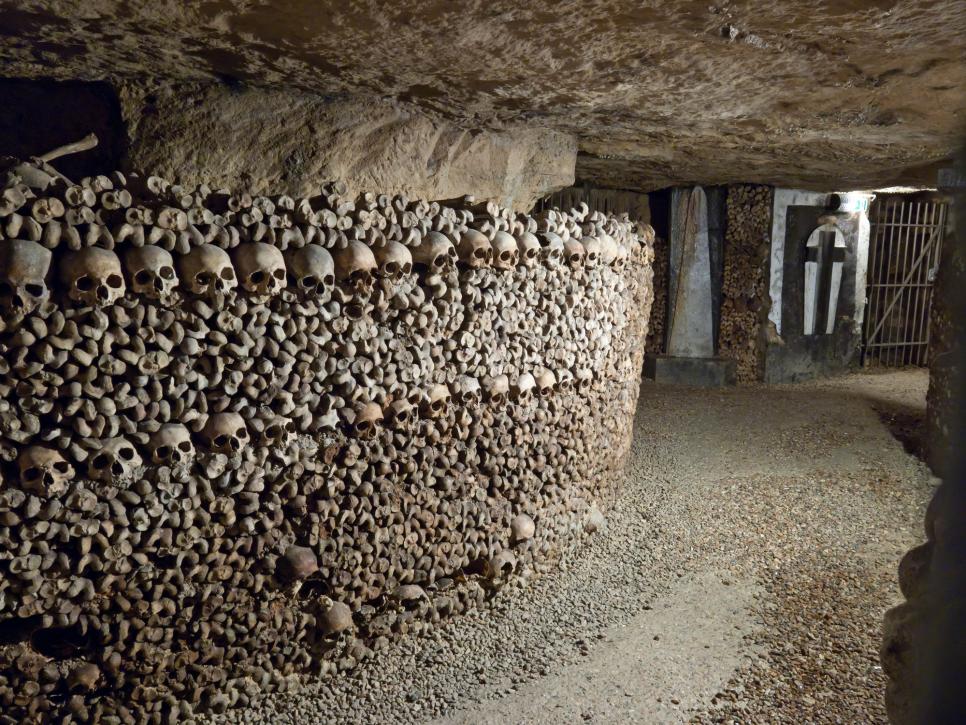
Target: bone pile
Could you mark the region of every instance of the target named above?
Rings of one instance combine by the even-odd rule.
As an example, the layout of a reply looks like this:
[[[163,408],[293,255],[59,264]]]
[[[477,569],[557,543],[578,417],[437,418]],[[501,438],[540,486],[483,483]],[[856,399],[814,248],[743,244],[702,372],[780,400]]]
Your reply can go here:
[[[764,186],[735,185],[728,188],[726,237],[724,248],[724,266],[719,344],[721,355],[736,360],[736,378],[744,383],[762,379],[764,360],[764,341],[762,335],[768,310],[768,270],[771,229],[772,189]]]
[[[528,216],[467,198],[446,204],[368,193],[351,200],[340,183],[328,183],[312,198],[269,197],[174,185],[156,176],[117,173],[70,182],[42,161],[8,164],[0,179],[0,721],[177,722],[191,714],[246,705],[257,690],[284,689],[291,674],[329,675],[351,667],[405,632],[426,630],[447,616],[479,605],[509,580],[551,567],[601,523],[627,453],[650,303],[652,230],[582,208]]]

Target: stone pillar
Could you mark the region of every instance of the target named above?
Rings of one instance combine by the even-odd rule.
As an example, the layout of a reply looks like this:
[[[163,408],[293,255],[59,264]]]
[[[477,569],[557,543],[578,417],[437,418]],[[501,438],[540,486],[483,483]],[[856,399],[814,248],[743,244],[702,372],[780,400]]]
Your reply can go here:
[[[671,197],[669,235],[670,259],[670,279],[667,303],[668,331],[666,355],[649,354],[645,361],[645,376],[660,382],[713,386],[734,383],[734,362],[716,357],[715,333],[720,303],[721,223],[716,218],[714,224],[709,223],[709,196],[702,187],[673,189]],[[719,194],[716,190],[714,208],[720,213]],[[715,241],[720,247],[713,249],[710,229],[715,231]]]

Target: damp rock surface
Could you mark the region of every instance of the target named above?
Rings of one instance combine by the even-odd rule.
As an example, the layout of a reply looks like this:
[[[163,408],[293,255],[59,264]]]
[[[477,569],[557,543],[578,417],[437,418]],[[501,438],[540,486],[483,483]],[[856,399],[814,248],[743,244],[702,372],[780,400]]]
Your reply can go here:
[[[934,183],[936,166],[961,143],[966,77],[960,60],[966,52],[966,10],[955,0],[845,3],[623,2],[617,0],[461,3],[296,1],[282,5],[235,0],[201,4],[56,0],[38,5],[6,4],[0,8],[0,58],[9,77],[99,80],[116,79],[217,84],[241,97],[247,88],[272,89],[276,95],[252,99],[241,126],[286,127],[279,119],[307,116],[302,98],[384,100],[457,124],[437,137],[438,156],[460,155],[462,147],[489,144],[457,130],[550,129],[579,143],[576,177],[613,188],[652,189],[674,184],[745,182],[842,189],[888,186],[900,181]],[[334,109],[332,130],[347,129],[354,151],[334,143],[328,148],[344,163],[380,170],[369,154],[373,145],[383,148],[404,116],[383,124],[351,104]],[[158,111],[201,123],[182,141],[201,141],[220,156],[226,104],[195,108],[205,98],[186,90],[181,108],[159,104]],[[260,141],[254,152],[267,160],[237,165],[276,174],[283,159],[297,174],[299,149],[290,139],[247,131],[243,137]],[[175,135],[167,131],[154,141],[145,136],[135,142],[146,158],[166,154]],[[431,142],[437,134],[416,125],[409,129]],[[309,165],[317,164],[311,140],[303,145]],[[311,136],[312,124],[299,124],[303,137]],[[177,160],[192,160],[184,148]]]

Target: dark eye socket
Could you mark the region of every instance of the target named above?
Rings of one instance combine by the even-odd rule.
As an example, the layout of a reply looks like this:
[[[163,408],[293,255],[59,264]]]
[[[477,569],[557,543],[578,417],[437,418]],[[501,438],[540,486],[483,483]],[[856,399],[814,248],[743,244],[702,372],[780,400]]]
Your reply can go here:
[[[88,291],[94,288],[94,283],[92,279],[86,275],[84,275],[75,280],[75,285],[79,290],[84,291]]]
[[[107,282],[108,286],[116,289],[122,287],[123,283],[123,280],[121,276],[117,274],[112,274],[107,277]]]
[[[273,273],[274,277],[279,280],[284,280],[286,276],[285,271],[281,269],[276,269]]]
[[[153,275],[150,271],[146,270],[139,270],[134,276],[134,280],[137,284],[141,285],[145,285],[151,283]]]
[[[264,272],[260,271],[256,271],[249,275],[249,279],[252,283],[257,284],[261,283],[264,280],[265,276]]]
[[[44,293],[45,289],[44,286],[36,284],[29,283],[25,285],[25,289],[27,293],[34,297],[41,297]]]
[[[316,277],[312,275],[307,275],[302,278],[300,283],[303,287],[310,288],[317,287],[318,281]]]
[[[177,445],[179,449],[184,452],[190,452],[192,448],[191,442],[187,441],[183,441]]]
[[[335,281],[334,275],[327,275],[323,278],[323,282],[325,286],[329,287],[334,285]]]
[[[234,270],[230,267],[226,267],[221,270],[220,275],[222,279],[229,280],[233,280],[235,277]]]
[[[212,440],[216,447],[221,447],[227,444],[228,437],[226,434],[222,434],[217,436]]]
[[[166,445],[161,445],[156,450],[156,454],[161,458],[167,458],[171,453],[170,447]]]
[[[135,453],[134,449],[129,447],[121,447],[118,452],[119,457],[127,461],[133,460]]]
[[[237,436],[242,439],[247,438],[248,434],[247,430],[243,428],[242,428],[237,431]]]
[[[105,468],[111,463],[109,458],[106,454],[102,453],[94,457],[92,464],[95,469],[100,469]]]
[[[24,478],[29,481],[36,479],[41,477],[42,473],[40,468],[36,467],[29,467],[24,472]]]
[[[175,276],[173,268],[166,266],[162,266],[159,273],[162,278],[166,280],[172,280]]]
[[[195,278],[196,282],[200,285],[206,285],[210,283],[212,279],[212,275],[207,272],[199,272]]]
[[[65,461],[59,461],[54,463],[53,467],[58,473],[65,474],[70,470],[69,464]]]

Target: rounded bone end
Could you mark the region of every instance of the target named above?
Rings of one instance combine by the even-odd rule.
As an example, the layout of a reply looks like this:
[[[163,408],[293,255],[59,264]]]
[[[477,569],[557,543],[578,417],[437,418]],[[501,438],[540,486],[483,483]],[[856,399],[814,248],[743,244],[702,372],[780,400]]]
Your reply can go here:
[[[96,665],[92,663],[82,663],[73,669],[68,676],[67,681],[69,689],[73,692],[86,692],[93,691],[96,687],[101,674],[100,668]]]
[[[353,626],[352,613],[349,607],[345,604],[341,602],[333,602],[329,608],[321,615],[321,627],[326,634],[336,634],[349,629]]]
[[[283,578],[293,581],[303,580],[318,571],[319,567],[315,553],[309,547],[293,546],[288,548],[279,562],[279,573]]]
[[[525,514],[518,514],[511,522],[511,538],[516,543],[523,542],[533,538],[535,531],[535,524],[532,518]]]

